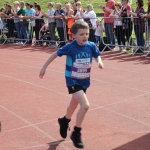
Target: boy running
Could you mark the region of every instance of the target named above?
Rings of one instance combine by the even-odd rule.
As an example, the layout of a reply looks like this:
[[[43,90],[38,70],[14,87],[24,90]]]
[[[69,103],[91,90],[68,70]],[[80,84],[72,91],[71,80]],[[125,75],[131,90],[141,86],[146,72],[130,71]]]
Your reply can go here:
[[[89,36],[89,28],[88,24],[82,21],[78,21],[73,24],[71,28],[71,31],[75,40],[68,44],[64,46],[51,55],[40,71],[40,78],[43,78],[44,75],[48,66],[57,56],[62,57],[60,56],[66,55],[67,59],[66,60],[66,68],[65,72],[66,82],[68,88],[69,94],[73,94],[65,116],[61,118],[58,118],[58,122],[60,127],[60,134],[62,138],[66,138],[67,136],[67,130],[73,114],[79,103],[80,107],[80,108],[77,114],[76,119],[76,123],[73,131],[70,137],[73,142],[74,146],[77,148],[84,148],[84,144],[82,143],[81,136],[81,129],[83,120],[87,111],[88,111],[89,107],[89,102],[86,96],[86,91],[87,89],[90,85],[90,74],[92,62],[92,58],[93,56],[98,64],[99,68],[103,69],[103,64],[100,55],[100,53],[96,46],[93,42],[89,42],[88,40]]]

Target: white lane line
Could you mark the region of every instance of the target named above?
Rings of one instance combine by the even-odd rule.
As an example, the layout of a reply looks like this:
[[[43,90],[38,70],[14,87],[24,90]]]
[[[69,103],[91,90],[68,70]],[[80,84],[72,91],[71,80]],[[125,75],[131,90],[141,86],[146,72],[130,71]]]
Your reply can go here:
[[[68,97],[71,97],[70,95],[67,94],[65,94],[61,92],[59,92],[55,90],[53,90],[49,88],[46,88],[46,87],[36,84],[27,81],[21,80],[21,79],[13,78],[14,77],[6,76],[6,75],[2,75],[1,73],[0,76],[5,77],[5,78],[9,78],[9,79],[16,80],[16,81],[23,82],[23,83],[29,84],[37,87],[36,87],[43,88],[43,89],[49,90],[59,94],[63,95]],[[119,101],[117,102],[109,104],[111,106],[111,105],[114,105],[118,103],[121,103],[122,101],[119,102]],[[94,106],[97,106],[97,108],[102,107],[93,103],[90,103],[93,104]],[[128,101],[128,99],[123,101]],[[146,93],[150,93],[146,91]],[[141,94],[141,97],[143,94]],[[144,90],[143,92],[145,92]],[[138,91],[140,91],[138,90]],[[145,94],[145,93],[144,94]],[[137,97],[137,96],[136,96]],[[132,99],[132,98],[131,98]],[[95,108],[96,109],[96,108]],[[94,110],[94,109],[93,110]]]
[[[60,145],[63,140],[61,141],[52,142],[52,144],[50,143],[38,145],[27,147],[19,149],[15,149],[18,150],[23,150],[27,149],[36,148],[47,146],[48,147],[49,146],[48,150],[49,149],[50,149],[51,146],[55,145],[56,147]]]
[[[2,133],[5,133],[18,130],[30,127],[37,125],[38,125],[50,122],[57,120],[57,118],[56,118],[54,119],[53,119],[45,121],[40,122],[33,124],[28,125],[17,128],[5,131]]]
[[[19,149],[21,148],[17,149],[15,150],[24,150],[29,149],[42,147],[47,146],[48,148],[48,144],[40,144],[42,145],[38,145],[27,147],[26,147]]]
[[[0,53],[0,54],[4,55],[13,56],[20,57],[29,58],[40,59],[44,60],[48,59],[48,58],[51,54],[47,57],[36,57],[30,56],[26,55],[28,56],[22,55],[9,54],[5,53]],[[124,72],[128,72],[140,74],[150,75],[150,73],[146,73],[141,71],[142,72],[128,70],[115,68],[110,67],[112,68],[108,67],[104,67],[107,69],[120,71]],[[62,60],[58,60],[58,59],[54,61],[59,62],[64,62],[64,63],[66,62]],[[94,65],[92,66],[98,66],[96,65],[92,64]]]
[[[92,80],[103,83],[110,84],[112,85],[121,87],[126,88],[133,90],[144,92],[148,92],[150,91],[146,91],[134,88],[126,86],[119,84],[114,83],[101,80],[93,78],[90,79]],[[33,66],[21,64],[14,63],[4,62],[3,60],[3,63],[12,64],[16,65],[21,66],[32,68],[37,69],[41,69],[41,68]],[[54,70],[50,69],[48,69],[46,70],[54,72],[64,74],[64,72]],[[92,72],[92,74],[98,74],[93,72]]]
[[[118,112],[112,110],[105,107],[101,108],[104,109],[118,115],[126,118],[130,120],[132,120],[136,122],[140,123],[146,126],[150,127],[150,124],[143,122],[128,116]]]
[[[88,111],[91,111],[99,109],[106,107],[107,107],[118,104],[124,102],[130,101],[140,97],[145,96],[150,94],[150,92],[146,92],[146,93],[135,96],[131,98],[126,99],[122,101],[115,102],[110,104],[101,106],[94,108],[93,108]]]
[[[13,115],[21,120],[29,125],[33,125],[32,127],[41,133],[48,138],[54,141],[57,141],[57,139],[56,139],[50,135],[48,134],[44,131],[35,125],[32,124],[32,123],[20,116],[14,112],[9,109],[8,109],[5,107],[1,105],[0,106],[1,108],[6,111],[12,115]],[[67,150],[71,150],[70,149],[62,144],[60,146]]]
[[[70,95],[66,94],[63,93],[49,88],[47,88],[43,86],[30,82],[26,81],[16,78],[11,77],[6,75],[0,74],[0,76],[14,80],[22,82],[28,84],[38,87],[44,89],[57,93],[68,97],[72,97]]]
[[[34,84],[30,82],[25,81],[18,79],[7,76],[3,75],[0,74],[0,76],[1,76],[11,79],[19,81],[25,83],[33,85],[38,87],[43,88],[47,90],[50,90],[59,94],[69,97],[71,96],[68,96],[68,95],[61,92],[55,91],[57,90],[52,90],[48,88],[42,87],[44,86],[40,86],[36,84]],[[150,94],[150,92],[149,92],[136,96],[139,97],[145,95]],[[106,106],[104,107],[105,106],[101,106],[97,105],[98,106],[97,109],[102,108],[106,108],[107,110]],[[96,108],[94,109],[93,107],[93,110],[96,110]],[[110,106],[112,105],[114,104],[110,104]],[[95,105],[96,107],[96,104],[94,104]],[[121,100],[121,102],[122,102],[122,101]],[[119,102],[118,101],[118,103],[119,103]],[[92,110],[91,109],[91,111],[92,111]],[[114,110],[114,112],[115,112],[115,111]],[[138,121],[138,120],[137,119],[137,121]],[[145,123],[145,125],[146,125],[146,124]]]

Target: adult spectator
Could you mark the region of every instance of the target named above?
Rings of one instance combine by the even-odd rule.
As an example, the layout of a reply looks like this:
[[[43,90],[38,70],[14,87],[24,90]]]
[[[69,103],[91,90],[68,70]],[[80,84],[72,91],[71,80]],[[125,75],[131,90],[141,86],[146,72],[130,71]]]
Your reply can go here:
[[[5,14],[7,15],[8,11],[8,5],[10,5],[10,3],[9,2],[5,2],[4,5],[5,10],[4,13]],[[7,27],[7,20],[9,19],[5,19],[3,20],[4,24],[4,27]]]
[[[134,31],[136,36],[137,44],[138,46],[143,48],[145,43],[144,36],[145,35],[143,35],[145,31],[144,30],[145,28],[144,23],[144,19],[141,19],[141,15],[145,13],[143,6],[144,6],[143,0],[137,0],[136,3],[137,8],[136,8],[135,12],[130,11],[130,14],[134,16],[134,17],[138,17],[139,18],[134,18]]]
[[[7,38],[13,38],[14,36],[14,28],[15,28],[13,19],[12,18],[13,14],[12,11],[12,7],[9,5],[7,5],[7,13],[5,12],[6,13],[2,12],[1,11],[0,15],[4,17],[5,18],[7,18],[7,23],[8,31]]]
[[[66,3],[65,6],[66,11],[65,14],[66,25],[67,35],[67,40],[72,41],[73,39],[72,34],[70,30],[74,22],[74,20],[71,16],[75,13],[74,12],[71,7],[71,3]]]
[[[55,19],[50,17],[54,16],[55,10],[53,9],[54,3],[50,2],[48,3],[48,7],[49,11],[48,9],[47,14],[44,15],[48,18],[48,23],[50,34],[51,40],[54,41],[56,40],[55,31],[56,26]],[[56,42],[52,42],[50,46],[56,46]]]
[[[132,33],[133,25],[131,17],[132,17],[130,13],[130,12],[132,9],[130,5],[129,6],[130,1],[128,0],[122,0],[122,4],[123,6],[121,12],[122,21],[123,25],[123,30],[122,34],[123,33],[122,35],[124,43],[125,43],[126,39],[129,44],[130,46],[132,42],[132,36],[131,38]],[[130,50],[129,46],[128,48],[127,46],[126,50]]]
[[[29,3],[24,4],[26,5],[26,7],[25,16],[20,17],[23,19],[26,19],[27,32],[29,40],[29,44],[31,44],[33,35],[34,30],[35,32],[34,26],[35,28],[35,19],[33,19],[33,18],[35,11],[33,8],[33,5]],[[31,28],[30,31],[30,35],[29,32],[29,21],[30,23]]]
[[[115,40],[113,31],[113,27],[114,19],[112,18],[108,18],[111,13],[112,13],[115,3],[115,1],[113,0],[106,0],[106,6],[101,5],[98,7],[104,11],[104,24],[106,35],[108,40],[108,44],[114,45],[110,47],[113,49],[114,49],[115,45],[114,47],[115,43]]]
[[[114,27],[115,33],[119,47],[120,49],[118,50],[123,51],[124,50],[122,46],[121,48],[120,45],[125,45],[125,41],[123,41],[122,34],[123,32],[122,19],[120,18],[121,14],[121,10],[122,6],[121,3],[117,2],[116,4],[115,2],[115,6],[114,9],[110,15],[110,17],[113,17],[114,19]]]
[[[39,32],[41,28],[44,23],[43,17],[43,13],[41,11],[41,6],[37,4],[36,6],[35,4],[35,12],[34,16],[35,20],[35,36],[36,40],[39,40]]]
[[[73,16],[74,14],[74,17],[77,12],[77,10],[76,3],[72,2],[71,3],[72,8],[74,12]]]
[[[20,19],[20,31],[21,39],[27,40],[28,38],[28,28],[27,24],[28,26],[26,19],[23,19],[22,16],[25,16],[26,10],[24,1],[21,1],[20,4],[20,9],[17,13],[17,17],[18,15]],[[23,34],[23,38],[22,36]]]
[[[34,2],[33,5],[33,9],[35,9],[35,5],[39,4],[36,2]]]
[[[147,18],[148,20],[148,34],[150,34],[150,0],[148,0],[148,4],[147,13],[146,13],[142,15],[141,14],[141,19]],[[148,36],[149,38],[149,35]]]
[[[16,15],[19,10],[20,10],[19,3],[20,2],[16,1],[14,3],[14,9],[12,9],[12,12],[14,16],[13,20],[14,19],[15,28],[17,32],[18,41],[19,42],[15,44],[20,44],[18,45],[22,44],[19,39],[21,39],[21,37],[20,33],[21,35],[20,30],[20,26],[19,28],[20,24],[20,20],[17,15]]]
[[[58,46],[59,47],[61,47],[65,45],[65,41],[64,43],[65,39],[64,35],[65,36],[64,30],[65,26],[63,18],[64,18],[64,11],[61,7],[61,3],[56,3],[56,9],[54,14],[55,15],[49,18],[52,19],[56,19],[56,25],[59,37],[61,42],[60,43]]]
[[[95,42],[95,35],[96,21],[96,13],[94,11],[92,4],[88,4],[86,7],[86,10],[83,16],[84,17],[84,21],[89,25],[90,32],[89,33],[89,41]]]
[[[77,10],[75,15],[72,15],[72,18],[74,18],[76,23],[76,21],[83,21],[83,10],[82,3],[79,1],[75,3],[76,5],[76,10]]]

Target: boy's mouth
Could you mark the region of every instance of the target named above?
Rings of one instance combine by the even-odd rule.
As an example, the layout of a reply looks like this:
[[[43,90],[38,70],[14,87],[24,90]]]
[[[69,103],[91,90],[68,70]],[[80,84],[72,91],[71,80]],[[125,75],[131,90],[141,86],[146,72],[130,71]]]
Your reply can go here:
[[[83,42],[86,42],[87,40],[88,39],[84,39]]]

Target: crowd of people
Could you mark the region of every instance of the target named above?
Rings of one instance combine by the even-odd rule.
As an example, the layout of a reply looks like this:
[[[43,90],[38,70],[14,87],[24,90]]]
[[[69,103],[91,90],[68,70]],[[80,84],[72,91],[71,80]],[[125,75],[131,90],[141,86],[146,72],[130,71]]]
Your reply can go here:
[[[58,47],[62,47],[68,41],[72,41],[73,39],[72,33],[70,30],[73,23],[77,21],[85,21],[89,26],[89,41],[95,42],[98,46],[103,36],[103,32],[105,31],[107,39],[107,44],[111,44],[111,49],[115,49],[115,36],[120,47],[120,51],[124,51],[125,49],[126,42],[131,43],[132,32],[133,28],[135,33],[137,44],[140,47],[144,47],[145,43],[144,35],[145,29],[145,18],[150,18],[150,0],[148,0],[148,8],[145,12],[144,7],[144,0],[136,0],[136,10],[133,9],[130,4],[130,0],[122,0],[121,3],[113,0],[106,0],[106,5],[104,6],[100,4],[98,7],[104,12],[104,28],[101,20],[97,18],[96,14],[92,5],[93,4],[87,4],[86,8],[83,8],[81,1],[77,0],[73,2],[67,2],[63,5],[60,3],[56,3],[54,7],[54,2],[49,2],[47,6],[48,6],[48,11],[45,13],[37,2],[32,3],[34,4],[26,3],[23,1],[20,2],[16,1],[13,3],[13,7],[9,2],[4,3],[4,8],[1,8],[0,13],[1,18],[3,21],[3,25],[8,28],[7,38],[11,38],[15,36],[14,33],[17,32],[18,42],[15,44],[23,44],[24,40],[28,40],[31,45],[33,36],[35,36],[36,41],[40,40],[40,31],[42,27],[46,24],[48,28],[51,42],[50,45],[53,46],[57,46],[55,41],[59,39],[59,43]],[[150,19],[148,19],[149,31],[150,33]],[[58,37],[57,39],[55,28],[57,29]],[[44,18],[47,18],[47,25],[46,23]],[[126,47],[126,51],[130,48]],[[0,28],[2,28],[2,25],[0,25]],[[28,28],[30,24],[30,29]]]

